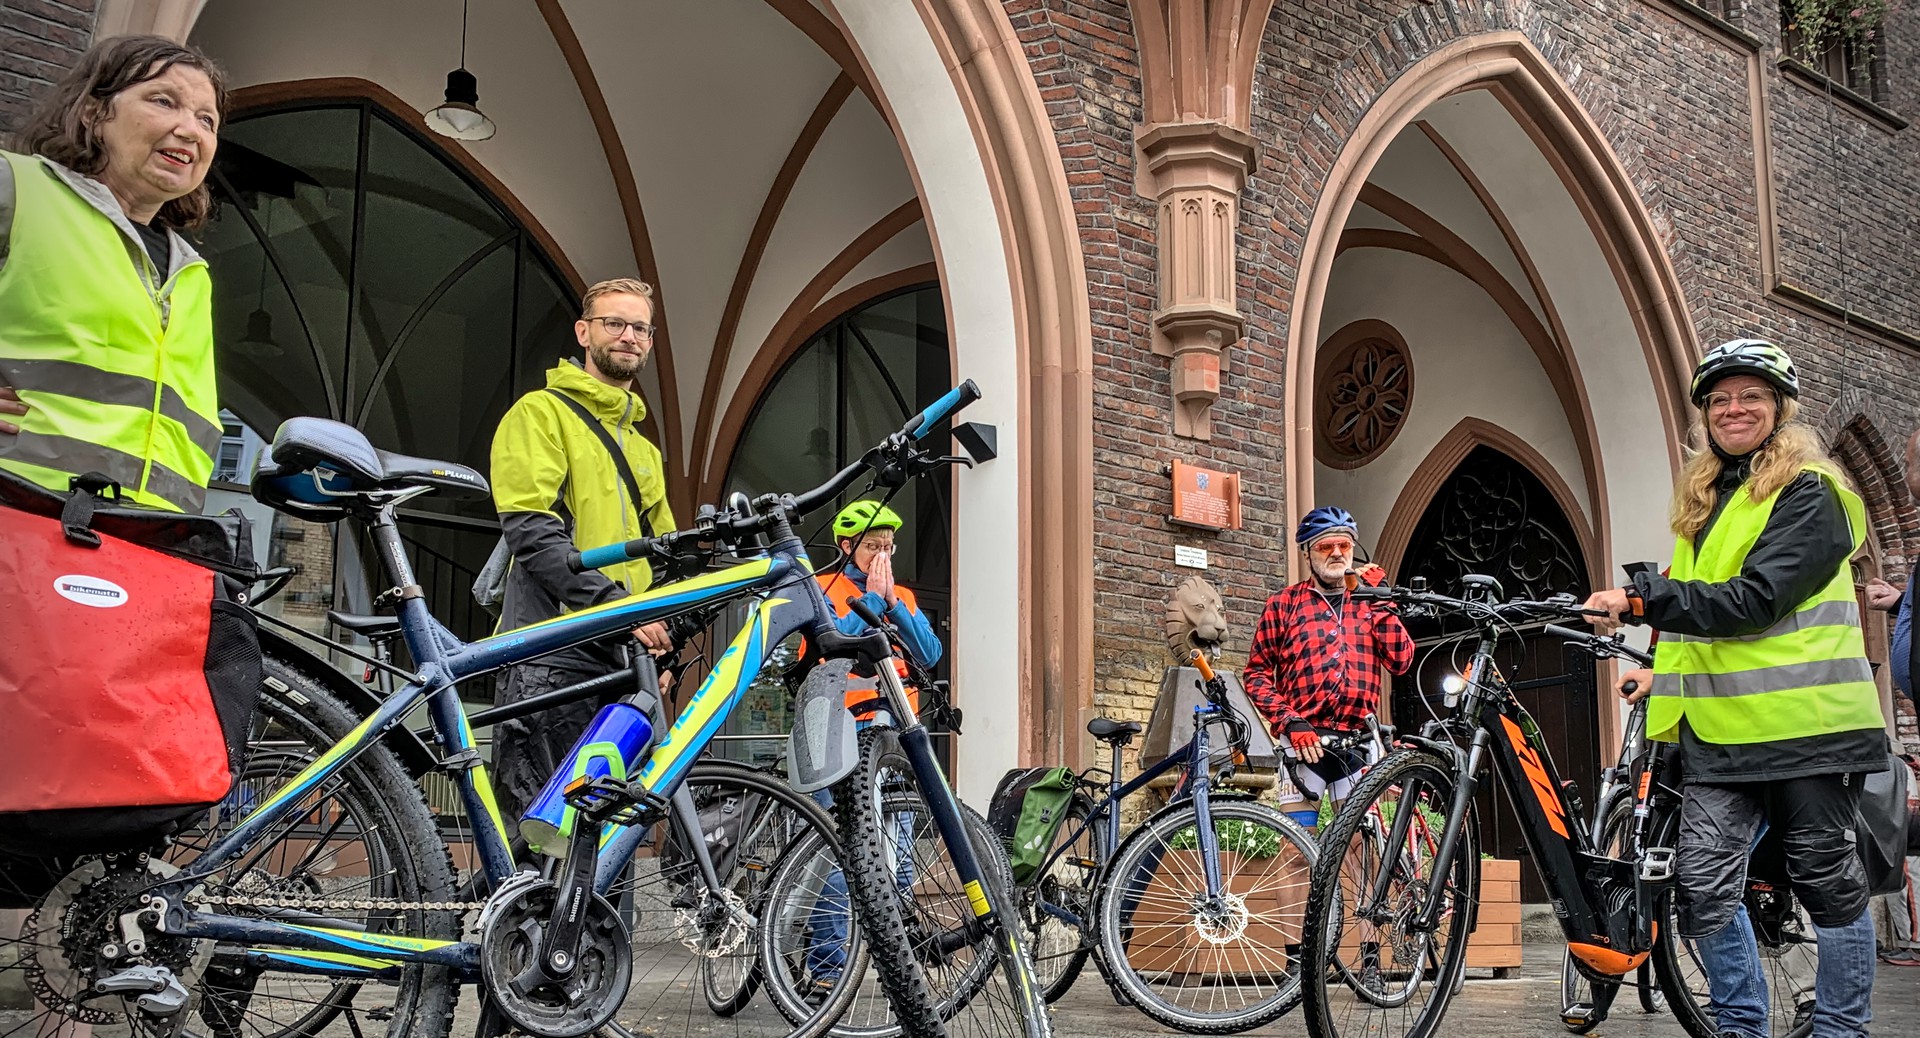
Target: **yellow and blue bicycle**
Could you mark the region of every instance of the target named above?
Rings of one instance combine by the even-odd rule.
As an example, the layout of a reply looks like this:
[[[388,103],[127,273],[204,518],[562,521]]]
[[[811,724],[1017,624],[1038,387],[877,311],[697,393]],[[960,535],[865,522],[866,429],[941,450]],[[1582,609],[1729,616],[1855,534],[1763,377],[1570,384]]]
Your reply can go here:
[[[593,608],[465,644],[430,614],[395,525],[398,506],[430,491],[486,494],[486,480],[468,467],[380,452],[349,425],[304,417],[283,423],[252,484],[255,497],[284,513],[319,522],[351,519],[364,526],[393,588],[387,593],[413,664],[406,683],[361,720],[346,711],[318,678],[269,661],[261,712],[241,784],[201,830],[164,855],[129,854],[92,859],[65,877],[40,907],[40,942],[27,948],[35,996],[73,1022],[130,1024],[138,1034],[360,1035],[363,1019],[398,1037],[446,1035],[460,986],[478,982],[486,993],[480,1029],[555,1036],[633,1033],[615,1017],[628,997],[653,981],[634,965],[630,934],[655,928],[698,954],[711,954],[709,922],[739,937],[739,905],[667,905],[651,916],[621,892],[638,872],[670,878],[652,834],[689,782],[701,782],[698,760],[780,642],[803,633],[833,671],[861,665],[892,678],[892,647],[884,632],[841,635],[793,525],[871,473],[889,486],[970,458],[937,457],[917,445],[979,392],[970,381],[952,390],[818,489],[704,509],[692,529],[586,551],[569,560],[582,570],[640,557],[664,566],[732,558],[732,564]],[[521,870],[455,684],[649,623],[751,599],[745,622],[677,717],[636,759],[572,775],[567,823],[544,871]],[[1007,989],[1033,988],[1006,893],[974,856],[960,813],[898,680],[880,682],[932,814],[972,905],[967,948],[1003,963]],[[470,842],[450,841],[425,812],[418,788],[392,749],[412,738],[403,723],[424,702],[438,747],[433,764],[456,790],[472,829]],[[816,785],[851,803],[869,800],[855,755],[813,754],[801,765]],[[810,1018],[735,1029],[743,1034],[821,1035],[834,1025],[850,989],[823,997]],[[851,741],[850,715],[801,707],[794,742],[799,747]],[[880,979],[915,1034],[940,1033],[940,1018],[889,968]],[[1047,1034],[1044,1006],[1032,998],[1008,1034]],[[340,1012],[364,986],[381,991],[383,1004],[360,1015]],[[472,879],[458,886],[449,847],[469,848]],[[853,912],[863,934],[870,926],[866,904]],[[839,855],[833,839],[805,841]],[[715,1018],[743,1019],[737,1004]]]

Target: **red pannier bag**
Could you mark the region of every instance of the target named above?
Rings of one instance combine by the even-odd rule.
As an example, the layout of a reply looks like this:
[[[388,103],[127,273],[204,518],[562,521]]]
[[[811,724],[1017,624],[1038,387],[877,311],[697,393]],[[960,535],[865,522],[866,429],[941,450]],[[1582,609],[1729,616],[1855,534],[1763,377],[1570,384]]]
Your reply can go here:
[[[0,850],[43,857],[146,849],[178,831],[225,798],[236,782],[262,674],[257,622],[241,602],[254,567],[245,522],[237,513],[208,518],[101,504],[105,480],[84,476],[70,495],[59,495],[0,471],[0,691]]]

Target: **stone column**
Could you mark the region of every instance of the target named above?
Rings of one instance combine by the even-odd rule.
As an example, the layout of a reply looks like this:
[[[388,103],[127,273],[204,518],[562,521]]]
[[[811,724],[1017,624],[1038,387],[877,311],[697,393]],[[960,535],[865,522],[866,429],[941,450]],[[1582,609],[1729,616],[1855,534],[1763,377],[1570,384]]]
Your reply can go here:
[[[1210,438],[1210,409],[1220,393],[1220,372],[1227,349],[1242,340],[1244,323],[1236,301],[1236,247],[1240,193],[1257,160],[1258,147],[1251,134],[1219,121],[1143,124],[1135,136],[1140,155],[1141,191],[1158,200],[1159,302],[1152,318],[1152,350],[1171,359],[1175,435],[1203,440]]]

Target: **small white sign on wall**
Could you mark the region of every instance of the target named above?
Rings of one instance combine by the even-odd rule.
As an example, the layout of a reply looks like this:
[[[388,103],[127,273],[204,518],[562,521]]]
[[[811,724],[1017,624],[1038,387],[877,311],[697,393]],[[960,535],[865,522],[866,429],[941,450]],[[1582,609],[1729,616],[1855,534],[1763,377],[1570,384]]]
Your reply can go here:
[[[1208,568],[1208,552],[1204,549],[1183,545],[1175,545],[1175,564],[1179,566],[1204,570]]]

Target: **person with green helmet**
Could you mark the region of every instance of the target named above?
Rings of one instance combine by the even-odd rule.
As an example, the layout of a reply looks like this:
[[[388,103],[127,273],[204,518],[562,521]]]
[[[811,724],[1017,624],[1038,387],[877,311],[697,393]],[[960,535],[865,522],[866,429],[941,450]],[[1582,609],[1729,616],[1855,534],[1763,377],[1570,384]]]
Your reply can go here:
[[[847,604],[848,597],[860,598],[870,610],[889,619],[898,630],[905,647],[922,666],[933,667],[943,655],[943,645],[920,609],[912,591],[894,580],[892,561],[903,520],[896,512],[876,500],[858,500],[844,507],[834,518],[833,531],[845,563],[837,572],[815,578],[839,618],[838,626],[843,633],[859,635],[869,627]],[[849,706],[856,705],[850,690]]]
[[[862,600],[871,611],[887,619],[898,631],[907,652],[926,668],[938,663],[944,647],[909,589],[895,581],[891,564],[903,518],[880,501],[858,500],[844,507],[831,524],[844,562],[837,572],[816,576],[823,595],[839,617],[837,625],[844,634],[859,635],[870,627],[848,604],[849,599]],[[850,931],[850,919],[844,875],[837,870],[826,878],[806,925],[809,937],[805,965],[811,990],[822,995],[836,984],[844,967]],[[862,728],[871,724],[879,700],[875,679],[852,677],[846,693],[846,704]],[[897,818],[896,840],[899,850],[896,879],[904,892],[913,883],[910,819]],[[909,703],[918,710],[918,689],[908,685]],[[832,805],[827,790],[814,794],[823,805]],[[905,664],[895,661],[903,680],[906,675]]]
[[[1678,537],[1667,575],[1645,568],[1625,587],[1597,592],[1586,603],[1602,630],[1638,620],[1661,632],[1653,668],[1623,673],[1616,689],[1638,684],[1629,701],[1649,696],[1647,736],[1678,745],[1685,781],[1676,859],[1678,931],[1698,952],[1709,978],[1712,1011],[1723,1037],[1766,1038],[1769,1032],[1766,988],[1752,927],[1742,903],[1750,854],[1764,828],[1780,839],[1794,891],[1813,922],[1819,953],[1811,1017],[1814,1038],[1865,1038],[1875,969],[1875,937],[1866,872],[1855,847],[1855,817],[1865,774],[1885,770],[1889,755],[1878,696],[1866,653],[1850,563],[1868,534],[1865,505],[1809,427],[1795,420],[1800,384],[1791,358],[1778,346],[1759,339],[1735,339],[1709,350],[1695,371],[1691,393],[1706,446],[1686,462],[1673,498],[1669,523]]]

